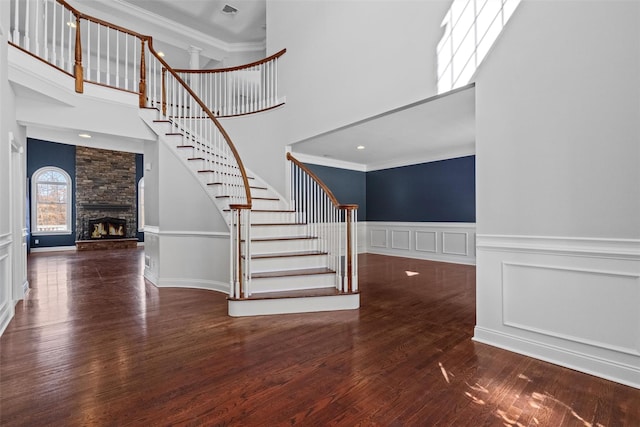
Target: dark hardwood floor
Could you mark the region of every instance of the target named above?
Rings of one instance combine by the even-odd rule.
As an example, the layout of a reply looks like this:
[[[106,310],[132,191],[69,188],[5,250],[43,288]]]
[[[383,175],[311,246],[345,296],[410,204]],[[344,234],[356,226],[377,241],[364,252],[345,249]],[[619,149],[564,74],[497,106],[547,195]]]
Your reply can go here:
[[[640,426],[640,390],[625,386],[471,341],[475,319],[475,267],[366,254],[360,257],[361,310],[352,311],[230,319],[224,294],[201,290],[156,288],[142,279],[143,253],[139,248],[108,251],[54,253],[31,255],[28,262],[31,290],[25,301],[16,305],[17,314],[0,340],[0,426],[160,426],[165,425],[276,426],[280,425],[335,426]]]

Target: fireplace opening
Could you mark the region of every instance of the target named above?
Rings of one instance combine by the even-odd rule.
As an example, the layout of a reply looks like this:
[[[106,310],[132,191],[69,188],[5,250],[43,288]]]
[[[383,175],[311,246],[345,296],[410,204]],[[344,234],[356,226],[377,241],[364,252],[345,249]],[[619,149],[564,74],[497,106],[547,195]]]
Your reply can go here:
[[[111,239],[126,238],[126,220],[124,219],[108,217],[101,218],[88,221],[88,230],[90,239]]]

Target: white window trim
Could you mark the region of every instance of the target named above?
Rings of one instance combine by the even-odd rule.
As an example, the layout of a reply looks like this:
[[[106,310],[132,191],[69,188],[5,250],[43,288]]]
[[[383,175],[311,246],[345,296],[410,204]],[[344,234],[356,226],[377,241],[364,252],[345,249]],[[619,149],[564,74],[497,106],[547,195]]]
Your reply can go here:
[[[144,176],[139,179],[137,189],[138,191],[137,196],[138,200],[137,213],[137,226],[138,232],[144,232]],[[142,205],[142,210],[141,208]]]
[[[60,168],[52,166],[45,166],[35,171],[32,176],[31,183],[31,235],[35,236],[52,235],[69,235],[73,233],[72,224],[72,187],[73,183],[69,174],[64,170]],[[67,207],[66,230],[52,231],[37,231],[37,205],[38,204],[37,197],[38,196],[37,189],[38,176],[48,171],[54,171],[63,175],[67,181],[68,190]]]

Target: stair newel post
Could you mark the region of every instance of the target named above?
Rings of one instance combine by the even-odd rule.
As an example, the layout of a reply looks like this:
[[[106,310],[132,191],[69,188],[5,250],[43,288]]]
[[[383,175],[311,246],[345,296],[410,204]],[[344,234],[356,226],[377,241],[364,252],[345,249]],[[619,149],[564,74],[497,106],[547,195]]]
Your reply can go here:
[[[83,93],[83,87],[84,79],[83,75],[82,56],[81,34],[80,29],[80,16],[77,14],[75,14],[76,21],[75,48],[75,63],[74,67],[75,81],[75,91],[78,93]]]
[[[166,67],[162,67],[162,89],[161,96],[162,112],[163,116],[166,116],[166,110],[167,106],[166,101],[166,71],[167,71]]]
[[[140,68],[139,96],[139,107],[143,109],[146,105],[146,74],[145,51],[145,39],[141,38],[141,45]]]
[[[345,232],[345,277],[346,285],[344,290],[350,293],[354,291],[354,267],[355,250],[354,245],[354,232],[355,228],[353,223],[355,219],[354,212],[358,205],[341,205],[339,208],[344,211],[346,229]]]
[[[251,205],[239,205],[233,204],[228,206],[231,211],[231,227],[232,255],[231,265],[233,269],[232,274],[232,298],[241,299],[247,298],[250,294],[248,290],[248,279],[250,275],[249,264],[249,253],[248,249],[249,245],[249,213],[247,213],[244,222],[242,213],[251,209]],[[242,257],[243,259],[242,246],[243,239],[245,246],[244,254],[245,262],[243,269]]]

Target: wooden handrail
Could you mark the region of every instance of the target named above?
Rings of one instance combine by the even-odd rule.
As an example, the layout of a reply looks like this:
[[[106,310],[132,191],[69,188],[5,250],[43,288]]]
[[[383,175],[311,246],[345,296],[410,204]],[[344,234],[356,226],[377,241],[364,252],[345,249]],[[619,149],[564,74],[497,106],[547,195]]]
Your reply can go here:
[[[108,22],[83,13],[79,11],[70,5],[64,0],[56,0],[56,2],[62,5],[71,11],[75,16],[107,27],[115,30],[120,31],[141,39],[146,39],[149,37],[144,35],[128,29]]]
[[[357,205],[340,205],[337,199],[323,181],[318,178],[316,174],[311,171],[308,167],[292,156],[290,152],[287,152],[286,160],[293,162],[296,166],[302,170],[314,180],[322,189],[327,195],[330,199],[333,205],[338,208],[341,208],[341,206],[355,206],[357,209]]]
[[[210,110],[204,103],[177,73],[162,57],[158,55],[153,46],[153,41],[152,37],[146,37],[149,50],[168,72],[172,74],[173,76],[194,99],[216,126],[223,136],[230,149],[233,154],[239,169],[242,176],[247,201],[246,205],[250,209],[252,205],[252,199],[247,174],[239,154],[230,137],[226,131],[221,125]]]
[[[222,135],[234,156],[242,177],[247,201],[246,205],[251,208],[252,202],[250,188],[246,171],[238,152],[231,139],[226,131],[217,120],[214,115],[204,103],[168,63],[161,57],[157,53],[153,47],[153,40],[151,36],[147,36],[89,15],[82,13],[70,5],[64,0],[56,0],[56,2],[71,11],[75,16],[77,21],[76,36],[76,40],[78,40],[80,27],[79,22],[81,18],[95,23],[130,35],[139,38],[141,42],[141,58],[139,90],[140,102],[140,107],[146,106],[146,64],[144,50],[144,45],[146,41],[150,51],[163,66],[193,98],[214,123]],[[76,41],[76,60],[81,59],[80,44]],[[82,73],[82,65],[79,68],[76,64],[76,78],[77,78],[78,67]],[[76,89],[79,87],[76,79]],[[286,49],[279,53],[283,54]]]
[[[178,73],[191,73],[195,74],[214,73],[222,73],[227,72],[236,71],[249,68],[266,63],[281,56],[286,52],[286,48],[270,56],[260,60],[247,64],[232,67],[215,69],[200,69],[196,70],[190,69],[175,69],[174,71]]]

